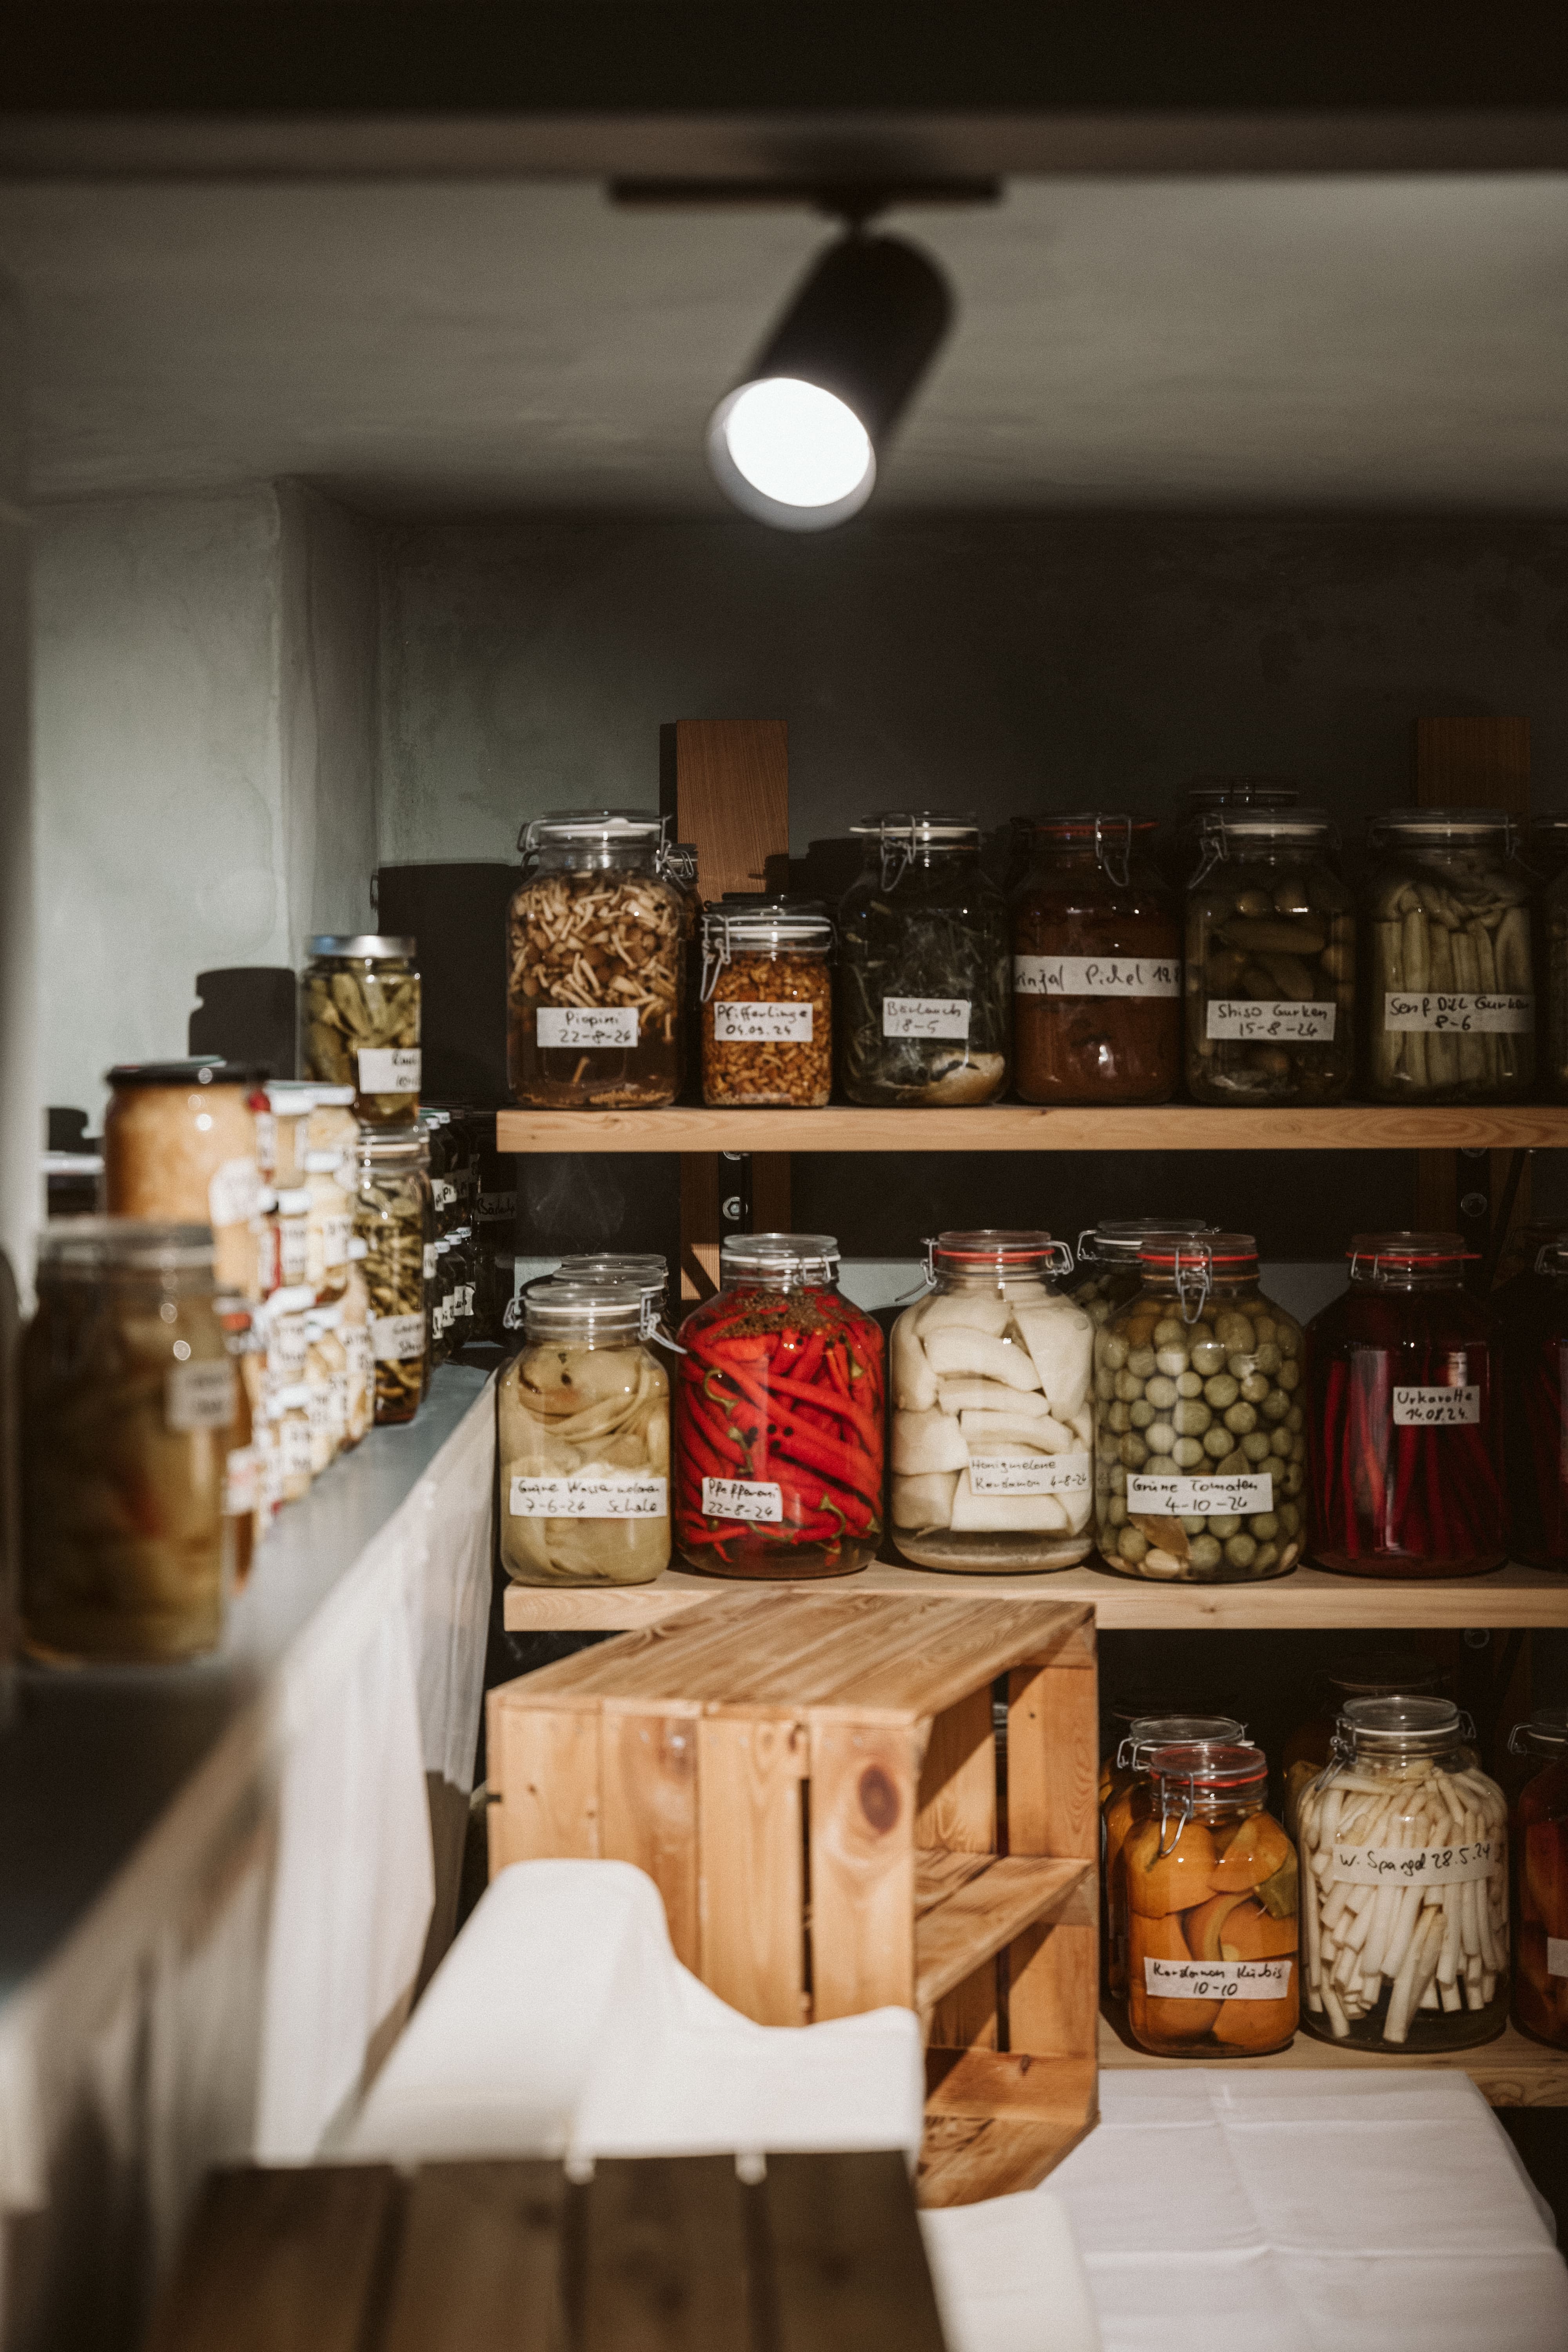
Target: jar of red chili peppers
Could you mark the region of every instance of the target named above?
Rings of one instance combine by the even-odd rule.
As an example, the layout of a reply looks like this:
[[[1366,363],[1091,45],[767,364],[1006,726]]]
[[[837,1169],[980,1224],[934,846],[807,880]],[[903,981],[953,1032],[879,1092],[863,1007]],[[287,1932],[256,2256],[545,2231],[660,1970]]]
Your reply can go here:
[[[1497,1382],[1497,1318],[1462,1287],[1463,1243],[1453,1234],[1390,1233],[1355,1236],[1350,1257],[1350,1288],[1308,1326],[1305,1354],[1309,1447],[1309,1551],[1319,1566],[1350,1574],[1431,1578],[1474,1574],[1500,1566],[1507,1553]]]
[[[720,1295],[698,1307],[682,1325],[675,1510],[676,1546],[689,1565],[715,1574],[777,1579],[842,1575],[862,1568],[875,1557],[882,1532],[884,1343],[876,1323],[842,1297],[837,1286],[838,1247],[832,1236],[766,1234],[736,1237],[721,1245]]]
[[[1092,812],[1040,820],[1034,826],[1035,862],[1014,899],[1013,976],[1016,1086],[1026,1102],[1152,1104],[1168,1101],[1176,1090],[1182,1069],[1182,926],[1176,904],[1148,861],[1153,822]]]
[[[1539,1239],[1532,1266],[1514,1278],[1492,1301],[1501,1323],[1502,1413],[1508,1471],[1510,1556],[1531,1566],[1568,1570],[1568,1232],[1567,1228]]]

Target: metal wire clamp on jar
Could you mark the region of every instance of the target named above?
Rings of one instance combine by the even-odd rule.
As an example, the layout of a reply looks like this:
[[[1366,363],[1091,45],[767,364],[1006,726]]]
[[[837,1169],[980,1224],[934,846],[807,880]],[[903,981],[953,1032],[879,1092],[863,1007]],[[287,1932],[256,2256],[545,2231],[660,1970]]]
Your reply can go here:
[[[1515,1725],[1507,1742],[1510,1757],[1528,1758],[1535,1769],[1518,1792],[1512,1820],[1517,1937],[1512,2001],[1512,2021],[1530,2035],[1556,2048],[1568,2048],[1568,1708],[1538,1708],[1528,1722]]]
[[[1010,1074],[1011,964],[1006,902],[980,868],[980,829],[972,818],[928,813],[883,813],[860,819],[849,830],[863,842],[867,865],[840,906],[837,1012],[840,1084],[850,1101],[864,1105],[929,1106],[988,1104],[1005,1091]]]
[[[1054,1276],[1071,1270],[1071,1252],[1045,1232],[944,1232],[927,1244],[929,1296],[904,1308],[892,1332],[892,1526],[899,1550],[913,1565],[935,1570],[1016,1572],[1069,1567],[1088,1556],[1092,1503],[1091,1320],[1055,1288]]]
[[[700,1003],[702,1093],[710,1107],[823,1108],[829,1102],[832,1079],[831,919],[812,902],[783,899],[708,908],[703,919]]]
[[[650,813],[598,810],[555,813],[524,825],[518,843],[525,856],[525,874],[511,899],[508,921],[508,1069],[513,1098],[525,1107],[589,1109],[664,1106],[674,1101],[680,1084],[684,903],[681,890],[664,870],[665,820]]]
[[[1081,1306],[1097,1326],[1106,1322],[1113,1311],[1135,1296],[1144,1284],[1141,1253],[1145,1242],[1159,1236],[1184,1239],[1211,1234],[1217,1229],[1204,1220],[1183,1218],[1143,1218],[1106,1221],[1079,1234],[1073,1255],[1080,1278],[1074,1283],[1070,1294],[1075,1303]]]
[[[1117,1998],[1125,1998],[1127,1987],[1127,1935],[1125,1916],[1114,1920],[1110,1916],[1110,1893],[1122,1844],[1137,1815],[1141,1791],[1151,1786],[1150,1759],[1158,1748],[1176,1744],[1247,1742],[1247,1724],[1229,1716],[1170,1713],[1136,1717],[1101,1771],[1100,1794],[1103,1969],[1107,1987]]]
[[[1033,865],[1013,898],[1013,968],[1016,1081],[1018,1094],[1028,1102],[1158,1104],[1173,1097],[1181,1076],[1182,932],[1178,909],[1147,859],[1154,824],[1123,815],[1089,813],[1035,821]]]
[[[1156,2054],[1208,2059],[1267,2054],[1288,2047],[1299,2024],[1299,1877],[1296,1855],[1282,1829],[1265,1810],[1268,1768],[1262,1750],[1247,1743],[1162,1746],[1149,1759],[1150,1784],[1121,1847],[1111,1901],[1113,1922],[1125,1922],[1128,1957],[1128,2025],[1140,2046]]]
[[[406,1127],[417,1115],[421,1081],[421,980],[414,962],[417,943],[410,937],[363,934],[314,936],[307,941],[308,961],[300,985],[300,1051],[307,1078],[332,1087],[353,1086],[355,1114],[363,1126]]]
[[[1154,1237],[1142,1246],[1145,1287],[1097,1333],[1095,1346],[1097,1538],[1102,1565],[1119,1572],[1167,1580],[1237,1581],[1283,1575],[1295,1566],[1300,1549],[1306,1444],[1299,1390],[1302,1336],[1295,1319],[1260,1293],[1256,1243],[1250,1235],[1215,1234],[1185,1240]]]
[[[1197,776],[1187,784],[1185,814],[1169,831],[1159,857],[1162,873],[1179,893],[1184,891],[1199,857],[1203,823],[1211,816],[1249,814],[1269,814],[1295,811],[1301,796],[1294,781],[1280,776]]]
[[[1369,845],[1376,862],[1366,888],[1367,984],[1364,991],[1367,1087],[1373,1099],[1387,1102],[1498,1102],[1521,1099],[1534,1084],[1536,1017],[1530,906],[1532,880],[1515,855],[1512,822],[1498,811],[1457,808],[1392,810],[1369,827]]]
[[[1434,2053],[1470,2047],[1496,2037],[1506,2020],[1509,1992],[1509,1916],[1504,1800],[1497,1784],[1477,1768],[1465,1742],[1475,1735],[1452,1702],[1432,1696],[1350,1701],[1339,1720],[1333,1759],[1301,1799],[1300,1841],[1305,1922],[1306,2028],[1315,2035],[1356,2048]]]
[[[1198,864],[1188,887],[1186,908],[1186,1076],[1194,1101],[1220,1104],[1332,1103],[1345,1095],[1354,1069],[1354,920],[1352,895],[1333,866],[1333,828],[1321,809],[1211,814],[1203,823]]]

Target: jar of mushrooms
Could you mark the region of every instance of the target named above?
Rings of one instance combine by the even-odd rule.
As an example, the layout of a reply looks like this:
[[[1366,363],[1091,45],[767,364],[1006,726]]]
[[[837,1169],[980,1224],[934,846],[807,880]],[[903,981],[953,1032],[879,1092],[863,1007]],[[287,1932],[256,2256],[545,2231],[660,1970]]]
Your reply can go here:
[[[1352,1077],[1355,945],[1352,892],[1333,867],[1331,827],[1321,810],[1212,812],[1201,824],[1199,861],[1188,890],[1186,922],[1186,1076],[1194,1100],[1218,1104],[1327,1104],[1343,1097]]]
[[[1374,823],[1369,835],[1377,862],[1367,887],[1368,982],[1365,999],[1367,1086],[1372,1097],[1384,1102],[1459,1103],[1518,1100],[1530,1092],[1535,1077],[1535,1005],[1531,915],[1531,878],[1513,852],[1510,820],[1500,812],[1471,809],[1402,809]]]
[[[832,1081],[831,921],[820,906],[782,899],[709,908],[702,924],[701,1033],[702,1099],[708,1106],[817,1108],[828,1104]]]

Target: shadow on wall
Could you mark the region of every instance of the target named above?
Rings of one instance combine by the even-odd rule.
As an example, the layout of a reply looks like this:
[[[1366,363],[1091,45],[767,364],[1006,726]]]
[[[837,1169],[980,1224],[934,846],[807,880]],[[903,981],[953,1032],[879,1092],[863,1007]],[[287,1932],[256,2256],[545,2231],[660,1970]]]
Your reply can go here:
[[[276,1078],[292,1078],[296,1069],[296,977],[287,967],[237,967],[205,971],[196,976],[197,1005],[189,1017],[187,1052],[192,1055],[221,1054],[226,1059],[266,1065]]]

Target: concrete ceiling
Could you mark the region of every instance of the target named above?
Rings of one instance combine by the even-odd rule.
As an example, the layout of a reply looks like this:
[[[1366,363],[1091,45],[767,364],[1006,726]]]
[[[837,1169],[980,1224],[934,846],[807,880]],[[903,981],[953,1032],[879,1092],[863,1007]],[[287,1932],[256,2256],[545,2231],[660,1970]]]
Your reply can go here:
[[[557,184],[32,185],[0,192],[0,264],[23,288],[30,347],[32,483],[37,499],[216,488],[297,475],[379,510],[720,513],[700,452],[704,418],[827,231],[797,212],[617,212],[596,185]],[[942,258],[960,296],[960,323],[884,468],[878,510],[1170,506],[1568,509],[1568,178],[1544,174],[1498,179],[1015,181],[997,209],[915,211],[889,220]]]

